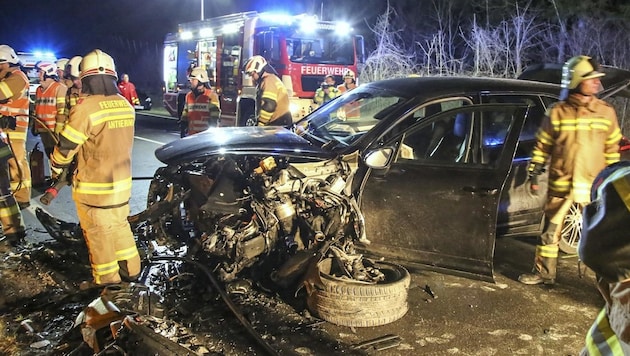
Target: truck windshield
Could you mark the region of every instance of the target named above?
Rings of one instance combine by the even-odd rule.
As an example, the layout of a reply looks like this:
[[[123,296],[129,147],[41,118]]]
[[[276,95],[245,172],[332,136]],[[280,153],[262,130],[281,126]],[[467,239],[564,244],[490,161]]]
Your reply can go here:
[[[286,38],[287,52],[292,62],[298,63],[321,64],[350,65],[354,64],[354,42],[352,36],[340,36],[333,31],[320,31],[310,36]]]

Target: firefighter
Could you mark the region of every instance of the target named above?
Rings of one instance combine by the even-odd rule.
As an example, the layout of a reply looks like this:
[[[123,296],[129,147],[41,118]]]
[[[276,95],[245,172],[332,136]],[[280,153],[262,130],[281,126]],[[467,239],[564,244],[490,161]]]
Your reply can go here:
[[[290,110],[288,92],[286,88],[280,79],[278,74],[272,66],[268,64],[264,57],[257,55],[250,58],[245,64],[244,69],[244,73],[250,76],[256,84],[257,91],[256,110],[257,126],[286,126],[291,125],[293,121]]]
[[[545,227],[536,250],[533,273],[519,275],[519,281],[525,284],[553,284],[555,280],[559,246],[560,234],[565,217],[573,203],[583,205],[590,202],[591,185],[596,175],[606,166],[620,160],[619,145],[621,134],[614,108],[595,96],[601,89],[600,78],[605,74],[598,71],[598,64],[589,57],[580,55],[572,58],[563,65],[561,88],[561,101],[552,106],[545,115],[536,136],[537,141],[533,150],[529,170],[530,188],[533,194],[538,194],[538,177],[544,170],[549,160],[549,174],[547,200],[544,208],[545,218]]]
[[[140,103],[136,89],[133,83],[129,81],[129,75],[125,73],[122,76],[122,80],[118,84],[118,88],[121,94],[133,105],[140,105]]]
[[[66,95],[68,90],[66,86],[59,81],[57,67],[54,62],[40,61],[36,63],[35,67],[38,72],[40,85],[36,90],[35,101],[35,121],[32,126],[34,135],[40,135],[46,156],[50,157],[58,140],[58,135],[66,121],[67,117]]]
[[[20,62],[15,52],[10,46],[0,44],[0,114],[10,118],[11,124],[3,128],[3,132],[7,135],[8,141],[12,151],[13,157],[8,160],[11,182],[11,190],[21,210],[30,206],[31,190],[31,173],[27,156],[26,145],[27,134],[29,125],[29,98],[28,94],[29,80],[25,73],[20,70]]]
[[[351,69],[347,69],[343,76],[344,83],[340,84],[337,88],[340,95],[357,87],[356,82],[355,74]],[[346,119],[360,119],[360,101],[354,101],[345,105],[344,104],[343,117]]]
[[[211,127],[218,127],[220,123],[220,115],[219,100],[217,95],[210,87],[207,71],[200,67],[195,67],[191,72],[188,79],[190,81],[191,91],[186,95],[184,107],[180,121],[182,137],[204,131]]]
[[[347,69],[343,76],[343,78],[344,82],[338,86],[337,87],[338,90],[340,94],[342,94],[346,92],[356,88],[357,87],[356,82],[355,74],[352,70],[348,69]]]
[[[13,49],[6,45],[0,45],[0,114],[3,118],[0,118],[0,222],[4,236],[0,237],[0,252],[5,252],[10,248],[24,241],[25,233],[25,228],[19,206],[12,192],[10,161],[15,162],[6,130],[15,131],[17,118],[28,121],[28,80],[25,74],[20,70],[18,57]]]
[[[66,99],[66,104],[69,112],[70,109],[76,105],[78,101],[81,94],[81,84],[79,68],[82,58],[82,56],[75,56],[70,59],[66,66],[65,71],[65,82],[68,88]]]
[[[54,62],[57,68],[57,74],[60,82],[67,86],[65,87],[70,87],[70,84],[66,82],[65,77],[66,79],[65,70],[66,66],[70,59],[66,58],[61,58]]]
[[[333,75],[327,75],[321,85],[316,91],[313,100],[315,104],[319,106],[328,102],[340,95],[339,91],[335,85],[335,80]]]
[[[583,212],[583,229],[578,248],[579,259],[596,273],[597,287],[605,301],[605,306],[597,316],[585,339],[585,347],[580,355],[630,355],[630,236],[628,232],[630,228],[630,161],[621,161],[604,169],[595,180],[591,192],[592,202],[586,206]]]
[[[134,280],[140,272],[140,259],[127,218],[130,212],[129,203],[132,182],[131,173],[131,155],[134,132],[135,110],[123,96],[118,93],[116,81],[117,75],[112,57],[97,48],[83,57],[80,67],[80,76],[82,83],[82,96],[77,104],[71,109],[68,120],[59,136],[59,142],[55,147],[51,159],[57,177],[63,176],[63,169],[68,170],[75,160],[76,168],[72,176],[72,196],[76,206],[79,222],[88,247],[93,279],[80,284],[82,289]]]

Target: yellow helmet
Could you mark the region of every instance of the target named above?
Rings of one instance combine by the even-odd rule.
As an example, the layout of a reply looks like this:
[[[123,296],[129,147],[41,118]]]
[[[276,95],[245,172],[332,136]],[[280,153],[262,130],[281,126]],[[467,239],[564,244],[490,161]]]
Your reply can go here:
[[[81,62],[80,67],[80,78],[82,79],[88,76],[97,75],[108,75],[118,79],[113,58],[104,52],[99,49],[95,49],[89,53],[84,56]]]
[[[78,78],[80,77],[80,64],[82,60],[83,56],[75,56],[70,59],[66,65],[65,70],[66,75],[70,75],[71,77]]]
[[[343,79],[351,79],[355,80],[355,74],[352,70],[348,69],[344,72]]]
[[[0,63],[4,63],[7,62],[13,64],[18,64],[20,61],[14,50],[10,46],[6,45],[0,45]]]
[[[207,71],[200,67],[197,67],[193,68],[188,78],[189,80],[193,79],[197,79],[199,82],[204,83],[208,83],[209,81]]]
[[[265,58],[259,55],[256,55],[252,57],[246,62],[244,69],[244,74],[249,74],[253,72],[255,72],[259,74],[263,71],[263,69],[267,64],[267,62]]]
[[[63,70],[65,70],[65,68],[69,60],[68,58],[59,58],[55,63],[58,69]]]
[[[562,80],[561,85],[562,89],[566,89],[570,90],[578,87],[582,81],[589,79],[602,77],[606,74],[598,71],[599,66],[595,60],[590,57],[581,55],[570,58],[564,65],[562,71]]]

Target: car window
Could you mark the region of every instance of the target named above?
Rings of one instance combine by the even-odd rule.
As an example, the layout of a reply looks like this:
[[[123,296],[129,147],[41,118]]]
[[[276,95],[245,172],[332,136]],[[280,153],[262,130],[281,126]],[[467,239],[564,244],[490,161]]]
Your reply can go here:
[[[520,133],[515,159],[529,158],[535,141],[535,135],[539,128],[547,106],[553,102],[551,98],[545,96],[546,100],[537,95],[492,94],[494,95],[486,95],[482,96],[482,103],[506,103],[523,104],[530,107],[528,116]]]
[[[454,163],[463,163],[467,161],[467,150],[470,137],[469,133],[471,125],[471,114],[452,112],[451,113],[443,115],[429,123],[424,123],[417,125],[404,134],[399,154],[399,159],[404,160],[422,160],[435,162]]]

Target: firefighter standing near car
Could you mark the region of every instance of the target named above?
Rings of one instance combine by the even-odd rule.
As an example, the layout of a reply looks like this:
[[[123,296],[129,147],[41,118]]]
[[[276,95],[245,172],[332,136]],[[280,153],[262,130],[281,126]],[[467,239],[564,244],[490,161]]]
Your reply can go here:
[[[68,89],[66,97],[66,103],[68,111],[77,104],[79,99],[81,95],[81,88],[82,86],[80,76],[79,68],[82,58],[81,56],[73,56],[66,65],[65,72],[65,82]]]
[[[135,105],[140,105],[140,103],[136,89],[134,84],[129,81],[129,74],[124,73],[121,80],[118,84],[118,88],[121,94],[128,100],[130,104]]]
[[[0,45],[0,113],[1,117],[0,122],[0,222],[2,226],[2,232],[4,236],[0,237],[0,252],[4,252],[22,242],[25,236],[25,228],[19,206],[12,192],[11,173],[11,160],[16,165],[11,148],[7,131],[16,131],[16,120],[25,120],[28,127],[28,116],[29,112],[28,99],[28,80],[26,76],[20,69],[20,61],[14,50],[6,45]]]
[[[339,92],[339,95],[352,90],[357,87],[355,74],[351,69],[347,69],[343,76],[344,83],[340,84],[337,88]],[[356,100],[352,102],[344,105],[344,115],[345,119],[356,119],[360,118],[360,112],[359,105],[360,107],[360,102]]]
[[[566,215],[574,202],[582,206],[590,202],[590,191],[593,180],[602,169],[608,165],[620,161],[619,146],[621,134],[614,108],[595,96],[601,89],[600,78],[605,74],[598,71],[598,64],[588,56],[575,56],[563,65],[561,101],[551,107],[546,114],[536,135],[537,141],[533,150],[529,168],[530,188],[534,194],[538,194],[538,177],[544,170],[549,160],[549,173],[547,199],[544,209],[545,217],[545,227],[536,249],[533,273],[519,275],[519,281],[525,284],[551,284],[555,283],[561,229]]]
[[[580,355],[630,355],[630,233],[630,165],[629,161],[621,161],[604,169],[594,181],[592,189],[592,202],[584,208],[582,222],[582,233],[578,247],[578,254],[581,261],[596,273],[596,285],[605,301],[605,305],[596,318],[585,339],[585,346]]]
[[[191,91],[186,95],[184,107],[180,121],[182,137],[204,131],[211,127],[218,127],[220,123],[220,115],[219,100],[217,95],[210,87],[209,78],[206,70],[200,67],[196,67],[191,72],[188,79],[191,85]]]
[[[293,123],[292,115],[290,111],[289,98],[287,89],[280,79],[278,74],[272,66],[268,64],[264,57],[257,55],[250,58],[245,64],[244,69],[244,73],[250,76],[256,85],[256,117],[258,126],[287,126]]]
[[[67,119],[66,95],[68,90],[66,86],[59,82],[57,67],[54,62],[42,61],[36,63],[35,67],[38,72],[40,85],[36,90],[35,101],[35,121],[32,126],[33,130],[33,134],[40,136],[45,151],[46,157],[50,157],[58,140],[58,135]]]
[[[6,45],[0,45],[0,60],[2,68],[0,72],[0,114],[11,118],[12,124],[4,127],[3,130],[7,137],[14,157],[8,160],[11,180],[11,190],[21,210],[30,206],[31,190],[31,173],[27,155],[26,146],[27,134],[29,126],[29,98],[28,94],[29,80],[25,73],[21,71],[19,59],[12,48]]]
[[[316,105],[320,106],[330,101],[340,95],[340,92],[335,85],[335,80],[333,75],[327,75],[319,88],[315,92],[313,100]]]
[[[76,165],[72,179],[72,197],[75,203],[79,221],[89,252],[93,281],[82,283],[81,288],[117,283],[134,280],[140,272],[140,260],[132,232],[127,218],[130,212],[129,203],[132,182],[131,173],[131,154],[134,137],[135,110],[123,96],[119,94],[116,83],[117,75],[112,57],[97,48],[83,57],[80,68],[80,76],[82,83],[82,96],[77,104],[70,112],[69,118],[59,136],[59,142],[55,148],[51,158],[51,162],[56,171],[57,177],[61,177],[61,169],[67,169],[75,159]]]

